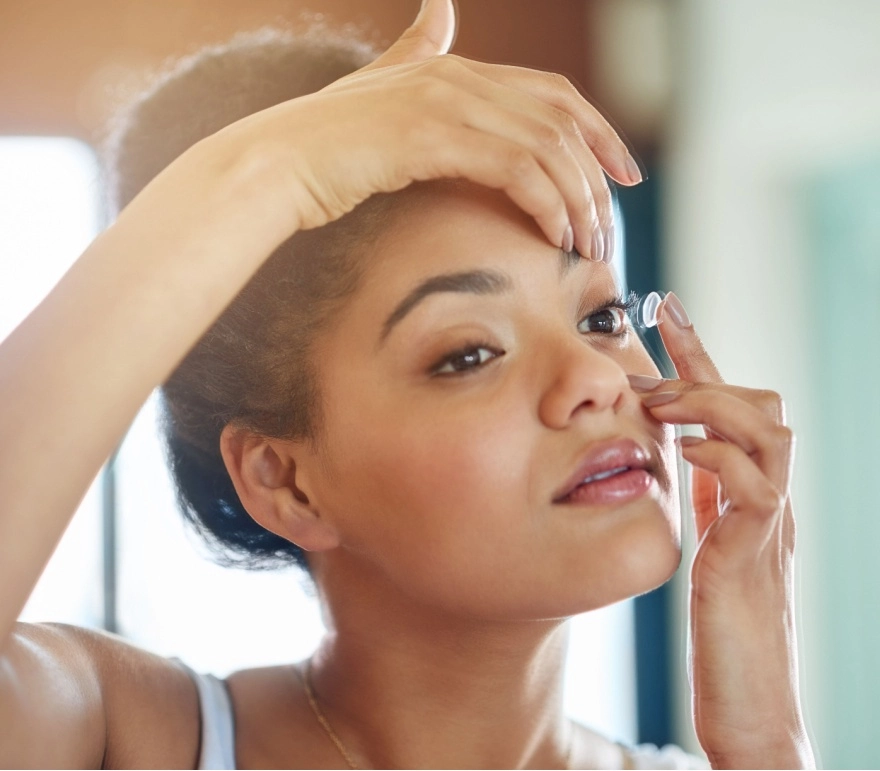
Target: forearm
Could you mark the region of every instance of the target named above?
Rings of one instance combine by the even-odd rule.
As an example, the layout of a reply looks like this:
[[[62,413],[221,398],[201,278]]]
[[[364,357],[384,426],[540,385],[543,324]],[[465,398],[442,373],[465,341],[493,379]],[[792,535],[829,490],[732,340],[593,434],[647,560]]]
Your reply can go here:
[[[162,382],[273,250],[295,227],[290,208],[283,215],[271,203],[271,190],[235,168],[215,177],[205,164],[189,164],[161,175],[83,255],[36,310],[0,345],[0,488],[3,492],[0,518],[0,641],[5,641],[16,618],[85,491],[152,389]]]

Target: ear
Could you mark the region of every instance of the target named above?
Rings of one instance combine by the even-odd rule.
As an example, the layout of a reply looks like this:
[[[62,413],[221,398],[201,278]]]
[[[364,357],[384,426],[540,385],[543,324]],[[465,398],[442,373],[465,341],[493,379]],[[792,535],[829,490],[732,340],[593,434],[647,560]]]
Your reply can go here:
[[[236,491],[245,509],[258,524],[307,551],[323,551],[335,548],[340,542],[340,536],[333,524],[320,514],[312,497],[298,485],[297,460],[301,465],[313,465],[306,462],[315,452],[303,443],[269,438],[244,428],[227,425],[221,433],[220,444],[221,454]],[[303,477],[301,467],[299,477]]]

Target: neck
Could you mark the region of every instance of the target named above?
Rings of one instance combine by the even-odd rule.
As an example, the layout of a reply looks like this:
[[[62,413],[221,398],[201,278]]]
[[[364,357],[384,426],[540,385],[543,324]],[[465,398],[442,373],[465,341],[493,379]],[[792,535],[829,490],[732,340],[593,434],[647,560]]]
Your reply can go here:
[[[323,591],[329,632],[312,663],[312,680],[317,699],[331,725],[359,767],[501,767],[505,768],[558,767],[566,761],[571,732],[562,712],[562,682],[567,630],[560,621],[499,622],[464,618],[421,606],[404,597],[383,592],[358,592],[356,598],[340,602],[329,599],[336,593]]]

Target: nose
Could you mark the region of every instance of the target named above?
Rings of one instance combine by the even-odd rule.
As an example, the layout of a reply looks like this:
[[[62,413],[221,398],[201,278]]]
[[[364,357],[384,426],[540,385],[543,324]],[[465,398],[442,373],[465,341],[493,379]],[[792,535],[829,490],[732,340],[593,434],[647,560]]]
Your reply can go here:
[[[625,391],[630,387],[624,369],[613,357],[593,347],[582,339],[570,338],[545,358],[547,379],[544,383],[539,405],[539,417],[546,426],[555,429],[565,428],[582,413],[599,413],[609,410],[617,411],[623,403]]]

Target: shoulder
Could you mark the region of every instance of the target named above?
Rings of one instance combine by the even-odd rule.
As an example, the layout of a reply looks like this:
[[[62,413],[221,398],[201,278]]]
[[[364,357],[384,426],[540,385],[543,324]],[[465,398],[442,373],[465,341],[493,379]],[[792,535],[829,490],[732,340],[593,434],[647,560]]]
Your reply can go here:
[[[63,744],[80,754],[75,745],[86,740],[98,765],[106,767],[162,767],[195,768],[199,745],[199,706],[196,688],[187,672],[170,660],[143,650],[114,635],[63,624],[18,624],[8,663],[13,670],[17,682],[26,693],[25,713],[21,715],[25,729],[52,726],[53,744]]]

